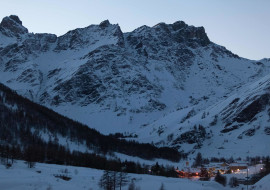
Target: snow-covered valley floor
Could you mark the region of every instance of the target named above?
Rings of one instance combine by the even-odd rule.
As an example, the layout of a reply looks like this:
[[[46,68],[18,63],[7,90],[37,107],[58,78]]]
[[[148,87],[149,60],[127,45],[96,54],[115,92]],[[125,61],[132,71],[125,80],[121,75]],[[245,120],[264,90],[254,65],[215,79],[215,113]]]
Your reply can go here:
[[[0,189],[3,190],[86,190],[96,190],[100,189],[98,183],[103,172],[102,170],[98,170],[89,168],[78,167],[68,166],[63,166],[51,164],[45,164],[37,163],[35,167],[31,169],[26,167],[28,166],[23,161],[17,161],[10,169],[6,169],[2,164],[0,167]],[[221,186],[221,185],[213,181],[209,182],[193,181],[186,179],[174,178],[170,178],[155,176],[147,175],[129,174],[130,179],[135,179],[135,184],[140,190],[159,189],[163,182],[165,189],[170,190],[183,190],[187,189],[191,190],[195,190],[200,189],[205,190],[228,189]],[[68,171],[68,176],[73,179],[66,181],[55,177],[55,175],[62,175],[66,168]],[[121,189],[128,190],[128,185]]]
[[[88,168],[56,165],[52,164],[47,164],[37,163],[34,168],[29,169],[24,161],[16,161],[11,168],[7,169],[2,165],[0,165],[0,189],[3,190],[100,190],[98,183],[104,171]],[[228,186],[224,187],[214,181],[203,182],[201,181],[193,181],[188,179],[170,178],[147,175],[129,174],[130,180],[133,179],[137,188],[141,190],[156,190],[160,189],[162,182],[166,190],[221,190],[232,189]],[[258,189],[265,190],[269,189],[270,182],[269,178],[270,176],[266,176],[254,186],[254,189]],[[67,181],[55,177],[55,175],[66,175],[72,179]],[[128,184],[121,189],[126,190],[128,189]],[[239,186],[238,189],[246,188],[243,186]]]

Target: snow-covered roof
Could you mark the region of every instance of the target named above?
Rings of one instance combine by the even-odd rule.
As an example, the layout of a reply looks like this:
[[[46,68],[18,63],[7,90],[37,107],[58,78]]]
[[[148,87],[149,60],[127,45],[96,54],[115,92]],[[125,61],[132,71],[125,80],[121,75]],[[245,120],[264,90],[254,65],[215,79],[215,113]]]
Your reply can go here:
[[[231,163],[230,166],[247,166],[247,163]]]

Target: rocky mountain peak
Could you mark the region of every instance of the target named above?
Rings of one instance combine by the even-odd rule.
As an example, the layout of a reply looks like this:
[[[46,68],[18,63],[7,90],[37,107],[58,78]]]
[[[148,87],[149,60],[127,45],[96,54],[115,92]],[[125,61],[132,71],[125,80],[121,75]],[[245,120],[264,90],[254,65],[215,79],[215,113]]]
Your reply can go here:
[[[105,28],[109,26],[110,25],[112,24],[108,21],[110,20],[105,20],[103,21],[98,25],[102,28]]]
[[[201,40],[202,44],[203,45],[207,45],[211,42],[210,41],[205,31],[204,27],[198,27],[196,28],[195,37],[196,37]]]
[[[125,45],[124,44],[123,34],[118,24],[112,24],[107,20],[106,20],[97,25],[89,25],[88,27],[75,29],[70,31],[62,36],[59,37],[57,42],[56,51],[62,50],[73,49],[78,49],[84,47],[84,48],[96,45],[95,47],[97,47],[110,44],[116,44],[121,46]]]
[[[7,18],[9,18],[21,25],[22,25],[22,22],[17,15],[11,15]]]
[[[175,35],[177,41],[181,42],[185,41],[190,42],[195,42],[195,41],[199,44],[203,46],[206,46],[210,44],[211,43],[205,31],[204,27],[200,27],[190,26],[185,23],[186,22],[180,21],[178,21],[174,23],[169,25],[170,26],[172,31]]]
[[[181,29],[188,26],[187,25],[184,21],[176,21],[176,22],[172,24],[173,31],[174,30],[176,31]]]
[[[203,27],[197,27],[189,25],[182,21],[178,21],[172,24],[167,24],[163,22],[159,23],[152,27],[143,26],[135,30],[129,34],[128,40],[133,44],[137,45],[140,41],[144,41],[147,44],[153,45],[154,44],[168,47],[172,48],[174,43],[176,49],[180,45],[182,45],[193,48],[193,49],[199,47],[204,47],[210,44],[211,42],[208,37]],[[150,44],[151,39],[152,43]]]
[[[0,24],[0,31],[5,35],[11,37],[11,36],[15,36],[17,37],[22,34],[28,33],[28,29],[23,26],[21,21],[18,16],[14,15],[10,15],[9,17],[4,17],[1,23]]]

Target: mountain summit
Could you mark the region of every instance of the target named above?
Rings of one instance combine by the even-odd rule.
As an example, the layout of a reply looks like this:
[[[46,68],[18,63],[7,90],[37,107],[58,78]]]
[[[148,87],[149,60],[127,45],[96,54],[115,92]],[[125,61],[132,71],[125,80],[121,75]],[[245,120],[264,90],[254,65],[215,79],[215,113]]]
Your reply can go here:
[[[15,36],[18,37],[20,35],[28,33],[27,27],[26,29],[22,24],[22,21],[20,20],[18,16],[14,15],[10,15],[9,17],[5,17],[0,24],[0,31],[5,35],[9,37]]]

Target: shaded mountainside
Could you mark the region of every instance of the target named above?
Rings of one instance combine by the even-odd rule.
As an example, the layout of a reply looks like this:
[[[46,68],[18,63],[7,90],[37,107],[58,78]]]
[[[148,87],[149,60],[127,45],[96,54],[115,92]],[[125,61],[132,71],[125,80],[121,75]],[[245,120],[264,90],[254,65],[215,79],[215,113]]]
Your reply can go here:
[[[214,104],[206,109],[196,112],[192,110],[183,114],[184,110],[181,110],[171,113],[157,121],[152,125],[169,126],[172,132],[164,130],[156,141],[157,144],[170,145],[178,148],[195,155],[199,152],[210,157],[217,155],[221,157],[227,157],[231,156],[236,157],[241,157],[261,155],[266,156],[270,154],[268,146],[270,142],[270,130],[269,126],[270,118],[270,75],[266,75],[265,77],[251,84],[246,85],[238,89],[230,96],[225,99]]]
[[[38,145],[43,142],[48,143],[55,143],[63,146],[67,149],[74,150],[79,150],[71,146],[74,144],[81,147],[81,152],[85,152],[89,151],[101,154],[106,154],[110,152],[117,152],[132,156],[136,156],[147,159],[159,158],[168,159],[174,161],[178,161],[182,156],[175,150],[168,148],[157,148],[149,144],[141,144],[117,139],[111,136],[106,136],[101,134],[95,130],[63,116],[47,108],[32,102],[27,99],[20,96],[5,86],[0,83],[0,118],[1,116],[0,125],[0,138],[1,144],[19,145],[24,148],[30,145]]]
[[[195,153],[213,144],[215,137],[218,141],[229,142],[233,141],[231,137],[225,135],[240,129],[239,124],[253,127],[249,119],[265,109],[263,105],[267,100],[266,96],[257,101],[258,97],[244,101],[239,106],[237,100],[229,106],[227,111],[213,113],[208,116],[208,110],[214,106],[220,106],[245,86],[256,87],[256,81],[266,77],[270,70],[270,59],[255,61],[242,58],[234,54],[225,48],[210,41],[203,27],[190,26],[181,21],[170,24],[160,23],[152,27],[144,26],[138,28],[131,32],[123,33],[118,25],[112,24],[106,20],[98,25],[94,25],[69,31],[64,35],[58,37],[52,34],[37,34],[29,33],[18,17],[13,15],[3,19],[0,25],[0,81],[20,94],[61,114],[90,126],[103,133],[123,133],[119,136],[127,137],[140,142],[154,143],[159,146],[173,146],[184,152]],[[262,137],[256,134],[239,140],[242,144],[249,142],[249,138],[258,139]],[[213,149],[213,154],[217,156],[225,146],[217,144]],[[248,155],[248,148],[241,146],[243,156]],[[252,109],[240,110],[251,104]],[[237,149],[226,154],[234,155]],[[247,93],[241,91],[242,97]],[[257,154],[268,154],[260,151]],[[255,107],[259,111],[251,111]],[[252,130],[247,133],[252,135]],[[268,140],[268,135],[263,138]],[[267,127],[266,133],[270,133]]]

